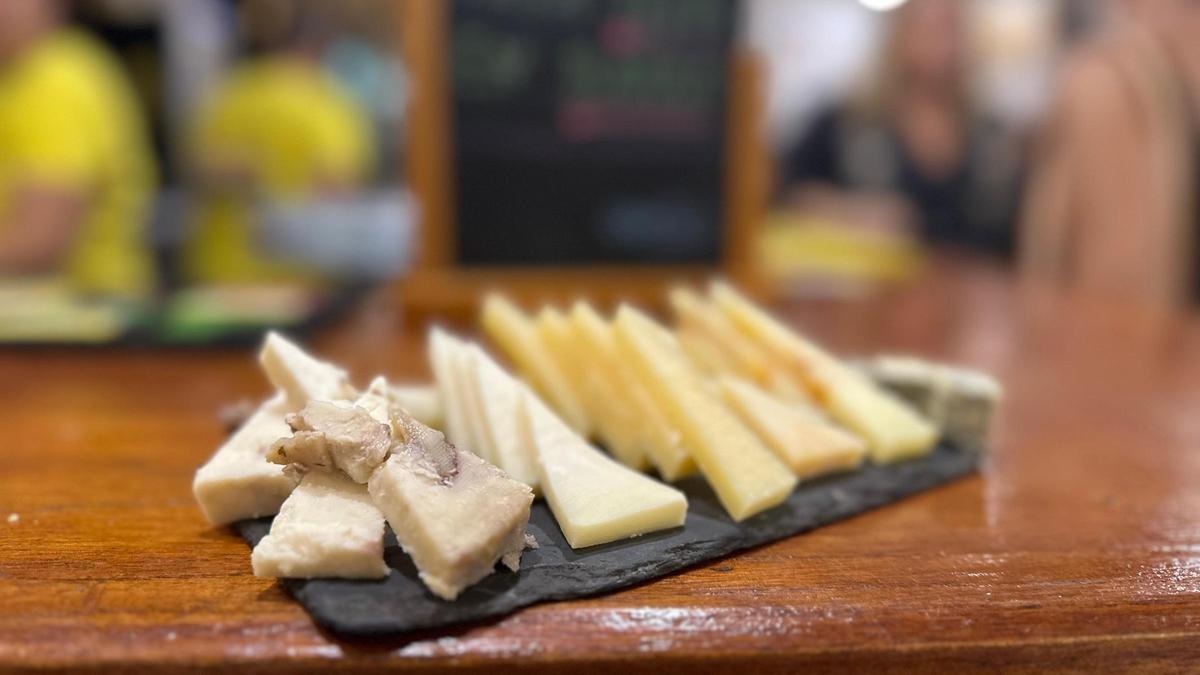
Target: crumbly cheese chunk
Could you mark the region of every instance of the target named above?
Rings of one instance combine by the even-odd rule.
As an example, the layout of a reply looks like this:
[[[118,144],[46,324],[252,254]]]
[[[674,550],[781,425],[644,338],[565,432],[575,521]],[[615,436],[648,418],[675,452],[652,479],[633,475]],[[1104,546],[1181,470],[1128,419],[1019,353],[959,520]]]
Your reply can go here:
[[[534,495],[529,487],[510,478],[500,470],[471,453],[460,451],[446,441],[441,433],[407,418],[404,422],[403,447],[395,448],[389,458],[371,477],[368,487],[372,500],[384,514],[402,547],[412,558],[424,583],[439,597],[452,601],[464,589],[491,573],[496,563],[501,562],[515,571],[527,542],[525,532]]]
[[[710,292],[715,303],[739,329],[755,339],[795,372],[817,395],[818,401],[833,418],[866,440],[875,461],[888,462],[927,454],[937,440],[937,429],[908,406],[812,343],[803,338],[725,284],[715,282]]]
[[[383,558],[384,517],[369,498],[366,486],[353,481],[341,473],[309,472],[283,504],[267,535],[254,547],[251,558],[254,575],[264,577],[313,578],[318,577],[363,578],[381,578],[388,575],[389,569]]]
[[[797,480],[790,470],[747,428],[725,407],[690,363],[673,335],[644,315],[627,305],[618,310],[615,326],[619,345],[645,385],[652,392],[684,437],[686,444],[703,474],[732,518],[739,521],[780,503],[790,494]]]
[[[286,395],[290,410],[297,410],[310,400],[336,401],[352,398],[356,395],[345,371],[331,364],[315,359],[299,347],[274,331],[267,334],[259,356],[260,363],[272,384]]]
[[[752,383],[740,378],[728,376],[720,379],[721,390],[726,402],[739,416],[800,479],[857,468],[866,458],[866,445],[862,440],[822,419],[817,412],[809,410],[800,402],[785,403]]]
[[[494,463],[512,478],[536,490],[540,488],[535,463],[535,449],[519,434],[520,397],[525,389],[523,385],[509,374],[477,345],[471,345],[472,365],[472,385],[481,403],[484,427],[493,451]]]
[[[556,360],[551,357],[532,319],[508,301],[493,294],[485,300],[481,320],[484,329],[514,364],[519,371],[572,428],[586,436],[591,432],[591,423],[569,379],[561,370]]]
[[[296,485],[297,477],[284,472],[283,467],[267,462],[266,456],[272,444],[279,438],[292,433],[284,420],[288,406],[284,395],[280,394],[261,405],[195,474],[193,492],[206,519],[214,525],[224,525],[238,520],[275,514]]]
[[[522,398],[523,433],[530,444],[537,448],[537,468],[543,492],[559,525],[572,548],[582,548],[682,525],[686,516],[687,502],[682,493],[615,461],[589,444],[563,422],[529,391]]]
[[[696,466],[690,454],[683,446],[681,433],[672,425],[659,405],[636,376],[630,363],[619,354],[612,326],[590,304],[579,302],[572,309],[571,318],[580,347],[587,350],[598,367],[598,374],[608,379],[608,391],[621,392],[620,398],[625,408],[637,422],[631,422],[638,432],[637,437],[643,452],[666,480],[673,481],[695,472]]]
[[[366,409],[356,405],[315,400],[309,402],[300,412],[289,414],[286,421],[292,433],[275,441],[266,457],[269,461],[279,464],[298,464],[308,469],[327,472],[340,470],[357,483],[366,483],[374,471],[386,458],[392,447],[392,429],[389,423],[381,421]]]

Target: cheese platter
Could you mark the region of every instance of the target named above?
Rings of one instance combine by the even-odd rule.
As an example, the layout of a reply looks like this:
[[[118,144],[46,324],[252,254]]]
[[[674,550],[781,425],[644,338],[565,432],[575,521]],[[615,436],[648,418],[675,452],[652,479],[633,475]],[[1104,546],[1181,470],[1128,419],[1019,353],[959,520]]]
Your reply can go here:
[[[606,317],[585,301],[528,314],[500,296],[485,300],[481,324],[497,351],[435,327],[427,340],[433,383],[395,385],[380,376],[358,391],[341,368],[318,359],[276,333],[267,335],[259,361],[279,393],[264,402],[197,473],[193,492],[212,525],[232,525],[250,546],[253,573],[277,578],[318,624],[346,636],[392,635],[496,618],[530,604],[612,591],[849,517],[972,473],[980,462],[989,417],[1001,393],[989,377],[910,359],[902,370],[886,360],[844,362],[788,327],[729,286],[717,281],[705,292],[674,290],[677,325],[665,325],[629,305]],[[685,335],[704,341],[713,358],[694,357]],[[955,419],[957,409],[971,412],[967,423]]]

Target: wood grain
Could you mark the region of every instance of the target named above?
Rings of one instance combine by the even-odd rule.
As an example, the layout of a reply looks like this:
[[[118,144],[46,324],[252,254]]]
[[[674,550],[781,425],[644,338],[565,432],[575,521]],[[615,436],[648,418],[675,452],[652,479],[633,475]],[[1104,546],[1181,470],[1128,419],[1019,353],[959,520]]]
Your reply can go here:
[[[1188,670],[1200,663],[1200,322],[1193,316],[1154,314],[1036,287],[1016,288],[1001,271],[966,261],[943,260],[915,285],[857,303],[811,302],[787,306],[786,316],[843,352],[906,351],[989,369],[1008,389],[984,474],[842,523],[606,597],[529,608],[497,622],[391,641],[341,642],[319,632],[272,581],[251,577],[247,547],[228,530],[207,528],[189,494],[192,473],[223,437],[215,412],[228,401],[268,393],[248,351],[9,350],[0,354],[0,670],[91,669],[106,672],[369,672],[380,670],[491,672],[514,663],[536,672],[767,672],[797,672],[802,669],[884,672],[985,668],[1002,672]],[[347,364],[360,381],[380,369],[404,379],[426,377],[420,326],[407,323],[383,293],[315,342],[317,350]]]

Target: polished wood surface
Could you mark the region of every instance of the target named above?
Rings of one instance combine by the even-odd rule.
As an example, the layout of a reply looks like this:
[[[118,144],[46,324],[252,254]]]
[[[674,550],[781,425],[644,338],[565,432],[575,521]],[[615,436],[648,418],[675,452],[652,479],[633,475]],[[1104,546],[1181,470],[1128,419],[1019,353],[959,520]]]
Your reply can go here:
[[[662,672],[800,672],[804,669],[886,672],[979,668],[1010,672],[1187,670],[1200,667],[1200,319],[1181,315],[1153,314],[1038,288],[1015,289],[1003,272],[973,262],[943,261],[913,286],[863,302],[803,302],[788,306],[787,316],[846,354],[902,350],[993,371],[1008,389],[983,473],[856,518],[612,595],[528,608],[500,621],[388,641],[346,642],[321,633],[273,581],[251,577],[247,547],[229,530],[206,527],[190,495],[191,474],[223,438],[216,411],[227,402],[268,393],[249,351],[17,350],[0,353],[0,671],[53,667],[151,671],[292,672],[450,669],[491,673],[513,663],[537,671]],[[402,379],[425,377],[419,326],[407,325],[394,303],[380,294],[344,323],[315,337],[315,349],[348,365],[360,381],[380,369]]]

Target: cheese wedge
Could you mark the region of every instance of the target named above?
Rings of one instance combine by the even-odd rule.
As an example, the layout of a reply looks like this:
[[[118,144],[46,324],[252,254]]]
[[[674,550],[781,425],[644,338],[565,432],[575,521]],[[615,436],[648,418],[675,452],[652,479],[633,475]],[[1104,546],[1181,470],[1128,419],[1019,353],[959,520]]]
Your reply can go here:
[[[291,431],[285,421],[288,404],[285,396],[281,393],[262,404],[194,475],[193,492],[206,519],[213,525],[224,525],[238,520],[275,514],[296,485],[298,478],[285,472],[281,466],[267,462],[266,456],[272,444],[281,437],[290,435]]]
[[[520,433],[520,400],[524,387],[477,345],[471,345],[472,359],[472,384],[480,400],[485,429],[494,453],[494,463],[512,478],[537,490],[539,483],[535,462],[535,450]]]
[[[866,440],[875,462],[888,462],[928,454],[937,439],[937,429],[897,398],[885,392],[863,375],[849,368],[814,344],[801,337],[724,283],[713,283],[711,294],[715,303],[739,329],[759,342],[788,367],[792,368],[816,395],[817,400],[834,419]]]
[[[686,443],[701,471],[732,518],[740,521],[780,503],[790,494],[797,480],[790,470],[747,428],[727,409],[688,360],[674,336],[648,317],[627,305],[618,310],[615,325],[618,345],[646,387],[651,391],[677,428],[682,432]]]
[[[722,394],[727,404],[800,479],[858,468],[866,458],[866,445],[861,439],[833,426],[820,418],[819,413],[806,409],[802,403],[784,403],[748,380],[727,376],[720,379]]]
[[[545,308],[537,316],[537,327],[540,336],[573,384],[597,437],[611,454],[626,465],[640,470],[646,466],[646,458],[638,443],[638,420],[627,407],[629,399],[624,392],[610,386],[610,380],[603,375],[600,361],[595,354],[590,352],[576,333],[570,320],[560,312],[552,308]]]
[[[457,359],[459,354],[457,347],[457,339],[439,328],[435,327],[430,330],[428,337],[428,351],[431,367],[442,408],[443,430],[447,439],[452,443],[467,450],[473,444],[470,438],[465,408],[465,399],[459,391]]]
[[[698,333],[706,337],[708,342],[719,354],[719,358],[728,369],[726,373],[738,375],[757,383],[767,383],[772,370],[770,358],[759,346],[743,337],[725,315],[708,301],[690,289],[679,287],[670,292],[669,299],[681,327]]]
[[[590,422],[569,378],[561,371],[555,359],[550,357],[533,321],[510,302],[498,295],[490,295],[485,299],[481,320],[484,330],[508,357],[519,371],[570,426],[586,436],[590,433]]]
[[[528,443],[537,448],[537,470],[544,495],[568,543],[575,549],[596,545],[682,525],[686,516],[687,502],[683,494],[617,462],[590,445],[530,392],[521,398],[523,431]]]
[[[599,374],[607,378],[607,390],[621,393],[619,399],[638,421],[634,424],[642,450],[665,480],[673,481],[695,472],[696,468],[691,456],[683,446],[681,433],[669,422],[664,412],[636,376],[630,364],[619,353],[612,327],[590,304],[579,302],[572,307],[571,318],[576,336],[582,350],[586,350],[598,367]]]
[[[356,483],[341,473],[309,472],[283,504],[271,525],[270,532],[254,547],[251,558],[254,575],[262,577],[313,578],[318,577],[363,578],[381,578],[388,575],[389,569],[383,558],[384,517],[370,500],[366,486]]]
[[[525,532],[534,495],[529,487],[509,478],[502,471],[470,453],[460,451],[446,441],[441,433],[421,425],[410,417],[404,420],[404,442],[371,477],[367,488],[374,504],[383,512],[403,549],[411,556],[424,583],[435,594],[450,601],[470,585],[490,574],[498,561],[516,571],[522,550],[528,545]]]
[[[439,429],[442,425],[442,416],[441,403],[436,385],[400,384],[390,385],[390,393],[393,400],[411,414],[415,419],[428,426]]]
[[[333,365],[316,359],[278,333],[272,331],[267,334],[259,356],[260,363],[271,383],[286,395],[289,408],[296,411],[310,400],[336,401],[351,398],[356,395],[345,371]]]

